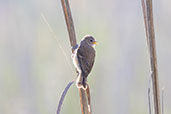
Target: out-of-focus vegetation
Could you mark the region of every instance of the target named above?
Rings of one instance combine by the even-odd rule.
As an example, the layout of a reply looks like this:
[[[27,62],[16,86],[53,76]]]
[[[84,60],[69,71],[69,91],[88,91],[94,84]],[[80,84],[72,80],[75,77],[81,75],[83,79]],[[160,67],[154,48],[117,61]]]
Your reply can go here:
[[[68,81],[73,80],[76,76],[72,63],[70,46],[67,31],[60,0],[53,0],[47,1],[43,0],[29,0],[25,1],[21,0],[1,0],[0,3],[0,114],[55,114],[57,106],[61,93]],[[147,90],[149,77],[149,57],[146,43],[141,4],[141,0],[99,0],[70,0],[78,42],[85,34],[92,34],[99,42],[96,48],[97,52],[96,61],[93,70],[88,79],[89,84],[91,87],[91,92],[93,112],[96,114],[147,114],[148,112]],[[163,1],[158,0],[153,1],[154,11],[154,20],[156,36],[157,49],[160,87],[165,86],[165,113],[167,114],[171,113],[171,97],[170,83],[171,79],[170,75],[171,73],[171,51],[170,53],[171,45],[171,34],[170,30],[171,22],[171,6],[170,8],[171,1],[167,0]],[[79,114],[80,112],[79,97],[77,88],[73,86],[68,93],[64,102],[62,109],[62,114]],[[44,21],[41,15],[43,13],[56,34],[54,35]]]

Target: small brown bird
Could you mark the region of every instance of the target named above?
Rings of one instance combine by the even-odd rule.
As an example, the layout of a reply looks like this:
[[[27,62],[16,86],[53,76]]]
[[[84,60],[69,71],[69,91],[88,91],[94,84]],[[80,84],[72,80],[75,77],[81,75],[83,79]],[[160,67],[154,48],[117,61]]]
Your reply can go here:
[[[95,48],[96,41],[92,36],[88,35],[84,37],[83,38],[81,41],[79,46],[77,46],[77,47],[74,51],[73,56],[72,54],[73,62],[73,63],[78,73],[78,78],[77,76],[76,84],[77,88],[83,88],[85,90],[87,87],[87,78],[92,69],[94,63],[95,57],[95,51],[94,46]]]

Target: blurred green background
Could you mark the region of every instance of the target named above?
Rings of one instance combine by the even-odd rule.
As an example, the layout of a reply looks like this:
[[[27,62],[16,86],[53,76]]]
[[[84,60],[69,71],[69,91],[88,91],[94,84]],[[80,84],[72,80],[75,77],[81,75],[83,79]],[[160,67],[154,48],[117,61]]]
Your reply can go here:
[[[68,34],[61,5],[60,0],[0,0],[0,114],[55,114],[60,96],[67,83],[76,78],[71,58],[71,49],[69,41]],[[70,0],[71,6],[78,41],[78,43],[85,34],[92,34],[100,44],[96,46],[96,60],[93,70],[89,76],[88,81],[91,88],[92,105],[94,114],[148,114],[148,107],[147,92],[149,77],[149,56],[145,36],[141,5],[141,0]],[[156,38],[160,84],[160,88],[165,87],[164,92],[165,114],[171,114],[171,93],[170,84],[171,64],[171,34],[170,30],[171,24],[171,13],[170,0],[153,0]],[[78,91],[74,84],[69,91],[63,104],[61,114],[80,114],[80,108]],[[53,33],[42,18],[41,13],[45,16],[55,33]]]

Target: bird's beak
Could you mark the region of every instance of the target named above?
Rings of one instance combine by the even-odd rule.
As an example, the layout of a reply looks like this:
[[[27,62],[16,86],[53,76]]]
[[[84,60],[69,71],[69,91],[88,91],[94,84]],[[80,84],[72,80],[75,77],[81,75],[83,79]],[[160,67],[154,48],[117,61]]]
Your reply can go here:
[[[93,44],[96,45],[97,45],[97,41],[94,41]]]

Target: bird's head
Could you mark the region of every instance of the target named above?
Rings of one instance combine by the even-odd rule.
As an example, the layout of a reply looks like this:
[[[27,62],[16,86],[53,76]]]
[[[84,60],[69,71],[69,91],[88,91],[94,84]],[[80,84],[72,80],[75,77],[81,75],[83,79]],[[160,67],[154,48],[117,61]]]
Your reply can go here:
[[[93,36],[88,35],[84,37],[82,41],[89,45],[90,46],[94,47],[97,43],[97,42],[93,37]]]

